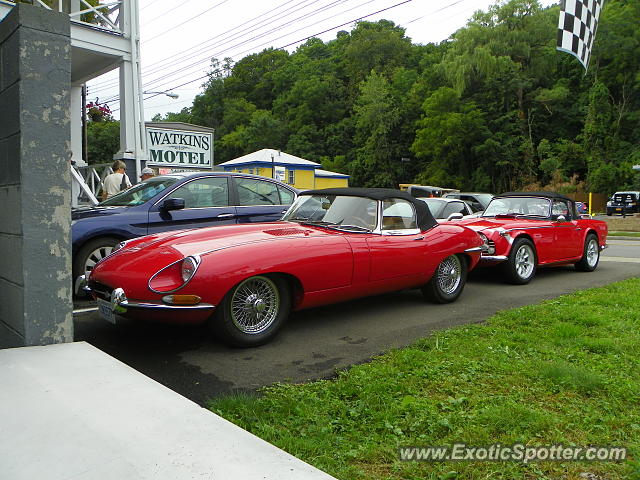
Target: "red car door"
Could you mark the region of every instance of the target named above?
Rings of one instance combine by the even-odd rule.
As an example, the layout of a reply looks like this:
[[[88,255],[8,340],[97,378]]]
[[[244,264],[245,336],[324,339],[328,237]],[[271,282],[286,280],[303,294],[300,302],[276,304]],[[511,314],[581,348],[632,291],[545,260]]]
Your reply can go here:
[[[369,277],[370,281],[376,281],[399,277],[418,276],[426,271],[427,255],[427,249],[424,235],[419,233],[404,235],[370,235],[367,239],[370,255],[370,272]]]
[[[552,208],[552,215],[554,222],[554,250],[557,256],[556,260],[562,260],[571,258],[575,258],[581,255],[583,247],[581,240],[582,233],[577,220],[572,217],[571,210],[566,202],[562,200],[554,200]],[[559,216],[565,217],[564,221],[558,221]]]
[[[380,234],[369,235],[367,239],[370,255],[370,269],[369,278],[372,282],[400,277],[414,277],[426,273],[427,249],[424,234],[418,229],[414,207],[404,199],[390,199],[383,202],[383,213]]]

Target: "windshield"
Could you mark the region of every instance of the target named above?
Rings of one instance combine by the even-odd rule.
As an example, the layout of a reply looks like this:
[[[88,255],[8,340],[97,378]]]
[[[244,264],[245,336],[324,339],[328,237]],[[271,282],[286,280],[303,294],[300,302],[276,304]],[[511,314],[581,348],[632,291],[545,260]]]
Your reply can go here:
[[[377,201],[372,199],[352,196],[318,195],[306,195],[302,194],[294,203],[281,220],[315,224],[325,226],[350,228],[349,227],[363,228],[367,230],[374,230],[377,225]]]
[[[420,200],[425,202],[427,205],[434,218],[442,218],[439,216],[446,203],[446,202],[440,199],[436,198],[420,198]]]
[[[493,195],[489,194],[477,194],[475,195],[478,199],[483,205],[487,205],[491,200],[493,197]]]
[[[502,197],[500,198],[494,198],[482,215],[482,217],[493,217],[497,215],[519,215],[541,217],[548,217],[550,210],[550,200],[545,198],[533,197]]]
[[[171,177],[153,177],[115,195],[100,203],[99,206],[136,206],[146,202],[157,194],[165,190],[170,186],[177,182],[178,179]]]

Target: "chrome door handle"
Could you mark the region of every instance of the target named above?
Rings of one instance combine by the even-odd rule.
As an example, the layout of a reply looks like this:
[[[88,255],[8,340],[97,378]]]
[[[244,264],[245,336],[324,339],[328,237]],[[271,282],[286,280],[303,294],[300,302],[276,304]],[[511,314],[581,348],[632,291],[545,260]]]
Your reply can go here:
[[[288,211],[286,210],[284,210],[280,213],[284,214]]]
[[[221,214],[214,218],[231,218],[235,216],[235,214],[231,213],[223,213],[225,214]]]
[[[424,240],[425,237],[423,236],[421,236],[416,238],[415,237],[414,241],[419,241]]]

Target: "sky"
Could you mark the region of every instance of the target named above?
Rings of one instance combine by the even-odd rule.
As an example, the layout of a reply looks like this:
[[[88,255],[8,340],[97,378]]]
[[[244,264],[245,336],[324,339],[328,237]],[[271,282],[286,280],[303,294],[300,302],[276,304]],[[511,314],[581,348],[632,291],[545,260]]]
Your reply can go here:
[[[143,92],[168,92],[179,96],[175,100],[162,93],[149,93],[144,95],[145,119],[150,120],[157,113],[176,112],[191,106],[195,96],[200,93],[210,67],[210,59],[230,57],[235,61],[269,47],[282,48],[292,52],[309,37],[317,37],[326,42],[335,38],[339,30],[351,30],[359,19],[369,21],[387,19],[406,29],[406,34],[415,43],[441,42],[465,24],[476,10],[487,10],[495,1],[489,0],[214,0],[138,0],[139,8]],[[108,103],[118,119],[117,69],[88,82],[88,100]],[[554,4],[557,0],[541,0],[543,6]]]

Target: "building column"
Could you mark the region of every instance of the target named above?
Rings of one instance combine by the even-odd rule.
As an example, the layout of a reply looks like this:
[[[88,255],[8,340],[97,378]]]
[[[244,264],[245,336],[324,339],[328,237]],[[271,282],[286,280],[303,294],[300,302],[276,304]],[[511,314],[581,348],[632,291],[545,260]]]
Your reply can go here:
[[[146,158],[146,138],[144,128],[144,116],[140,70],[139,26],[138,13],[138,0],[131,0],[122,5],[123,25],[123,30],[129,33],[129,39],[131,43],[131,59],[124,59],[120,66],[120,81],[119,85],[120,107],[120,150],[114,155],[114,159],[124,160],[127,165],[127,171],[135,173],[128,175],[132,183],[137,183]]]
[[[0,24],[0,156],[0,235],[0,307],[0,348],[65,342],[73,340],[70,228],[71,179],[70,170],[70,97],[71,63],[70,23],[68,15],[18,2]]]

